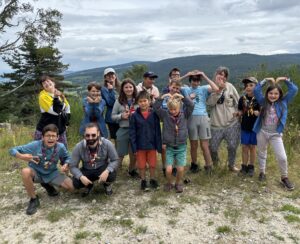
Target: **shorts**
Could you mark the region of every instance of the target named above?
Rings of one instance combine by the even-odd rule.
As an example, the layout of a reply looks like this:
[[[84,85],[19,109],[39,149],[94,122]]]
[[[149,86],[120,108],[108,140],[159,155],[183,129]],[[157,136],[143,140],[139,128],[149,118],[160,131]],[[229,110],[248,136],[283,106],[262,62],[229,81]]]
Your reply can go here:
[[[137,167],[140,169],[144,169],[146,168],[146,164],[147,162],[150,168],[154,168],[156,167],[157,159],[157,154],[156,150],[138,150],[136,156],[137,163]]]
[[[256,133],[252,131],[241,130],[241,144],[244,145],[257,145]]]
[[[109,130],[109,134],[111,139],[115,139],[117,138],[116,134],[119,128],[119,124],[115,123],[107,123],[108,128]]]
[[[59,174],[54,178],[50,181],[46,183],[57,186],[61,186],[64,181],[68,178],[65,174],[59,172]],[[34,171],[34,175],[35,175],[33,178],[34,183],[45,183],[42,178],[42,177],[38,175],[36,171],[32,168],[30,169]]]
[[[117,132],[116,135],[117,137],[116,142],[116,146],[117,152],[119,157],[123,157],[127,155],[132,152],[130,144],[129,133],[129,128],[127,127],[120,127]]]
[[[209,139],[211,138],[210,119],[208,116],[204,115],[205,116],[196,115],[192,115],[188,120],[188,127],[189,139],[192,140],[204,140]]]
[[[166,166],[170,166],[174,164],[174,161],[176,166],[186,166],[186,151],[187,145],[185,144],[180,144],[180,145],[173,147],[175,146],[168,146],[167,144],[166,151]]]

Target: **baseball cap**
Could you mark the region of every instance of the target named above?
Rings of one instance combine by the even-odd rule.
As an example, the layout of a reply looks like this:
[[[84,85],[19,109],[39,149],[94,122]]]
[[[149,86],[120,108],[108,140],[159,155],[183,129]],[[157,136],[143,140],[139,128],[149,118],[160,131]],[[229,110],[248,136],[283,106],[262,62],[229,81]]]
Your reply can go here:
[[[104,71],[104,76],[108,74],[108,73],[112,73],[116,74],[115,70],[112,68],[106,68]]]
[[[243,78],[242,83],[246,84],[249,83],[253,83],[257,84],[258,82],[256,78],[254,77],[248,77],[244,79]]]
[[[147,72],[145,72],[143,76],[145,79],[147,77],[156,79],[157,78],[159,77],[153,72],[149,71]]]

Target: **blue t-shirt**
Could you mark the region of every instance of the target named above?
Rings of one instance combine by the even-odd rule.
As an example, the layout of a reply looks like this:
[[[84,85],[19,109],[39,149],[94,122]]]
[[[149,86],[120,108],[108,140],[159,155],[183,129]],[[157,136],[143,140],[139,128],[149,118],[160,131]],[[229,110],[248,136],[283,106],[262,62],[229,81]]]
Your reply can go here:
[[[204,116],[208,116],[207,110],[206,107],[206,101],[210,93],[208,90],[209,89],[209,85],[206,85],[202,86],[198,86],[197,88],[187,87],[182,87],[182,91],[186,97],[186,95],[194,94],[196,95],[194,99],[193,98],[194,104],[194,109],[192,115]]]

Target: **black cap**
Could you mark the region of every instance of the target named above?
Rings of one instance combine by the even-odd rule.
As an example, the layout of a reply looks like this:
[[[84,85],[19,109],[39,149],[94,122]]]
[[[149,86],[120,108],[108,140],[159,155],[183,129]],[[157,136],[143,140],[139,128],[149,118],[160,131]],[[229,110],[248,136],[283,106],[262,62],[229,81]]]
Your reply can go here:
[[[145,72],[143,76],[145,79],[147,77],[156,79],[157,78],[159,77],[153,72],[149,71],[147,72]]]

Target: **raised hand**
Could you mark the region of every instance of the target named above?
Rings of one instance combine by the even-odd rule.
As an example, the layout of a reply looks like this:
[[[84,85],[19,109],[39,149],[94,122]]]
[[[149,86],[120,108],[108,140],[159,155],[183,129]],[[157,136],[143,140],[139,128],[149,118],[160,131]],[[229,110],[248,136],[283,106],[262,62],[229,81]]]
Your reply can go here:
[[[272,77],[269,77],[265,78],[265,80],[270,82],[271,84],[275,84],[275,79]]]
[[[278,82],[287,80],[287,77],[277,77],[275,83],[279,83]]]

